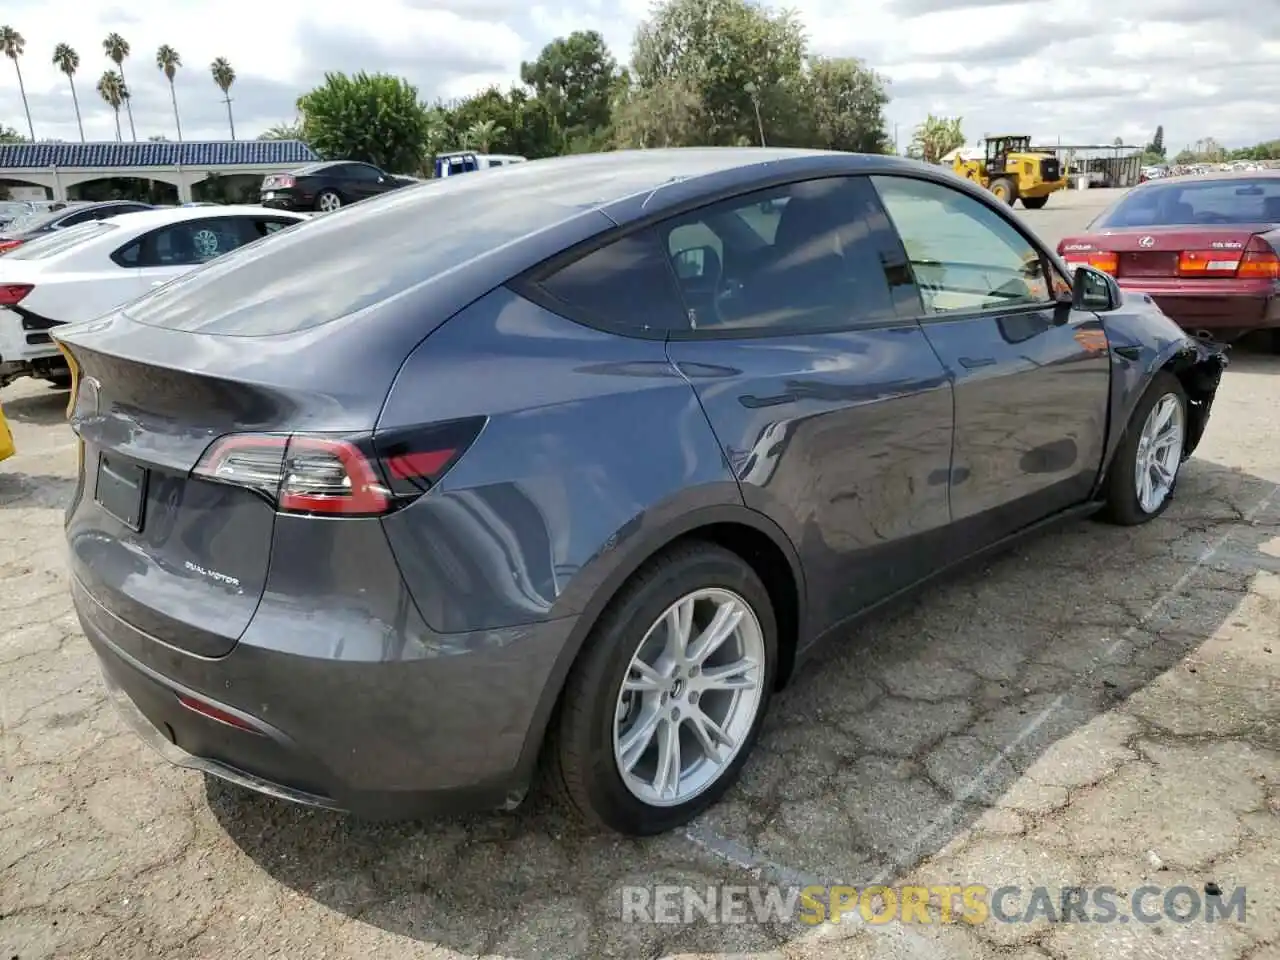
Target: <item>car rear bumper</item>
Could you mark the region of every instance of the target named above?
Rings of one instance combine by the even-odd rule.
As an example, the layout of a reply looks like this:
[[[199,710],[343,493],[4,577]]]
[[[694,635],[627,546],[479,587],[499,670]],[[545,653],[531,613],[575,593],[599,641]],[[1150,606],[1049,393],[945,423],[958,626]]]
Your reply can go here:
[[[1128,281],[1121,279],[1119,283],[1123,290],[1149,294],[1164,313],[1186,330],[1195,332],[1199,330],[1244,332],[1258,329],[1280,327],[1280,297],[1272,286],[1241,294],[1228,292],[1217,287],[1201,291],[1189,290],[1185,284],[1171,290],[1136,278]]]
[[[73,576],[72,598],[85,634],[99,658],[108,690],[130,726],[170,761],[278,798],[373,819],[400,819],[515,806],[523,797],[536,755],[536,738],[546,713],[543,694],[575,621],[568,619],[476,635],[440,635],[438,649],[409,658],[356,661],[332,657],[354,629],[347,623],[332,636],[316,637],[315,653],[278,649],[267,636],[255,637],[253,625],[229,655],[214,659],[188,654],[136,629],[108,611]]]
[[[303,197],[295,195],[278,195],[270,199],[260,198],[260,205],[268,208],[292,211],[303,211],[310,210],[314,199],[313,197]]]

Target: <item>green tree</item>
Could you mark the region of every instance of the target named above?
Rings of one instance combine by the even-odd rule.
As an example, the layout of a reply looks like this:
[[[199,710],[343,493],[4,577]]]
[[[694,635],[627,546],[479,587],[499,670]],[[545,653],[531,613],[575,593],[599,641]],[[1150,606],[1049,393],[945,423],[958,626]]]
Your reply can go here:
[[[857,58],[810,57],[802,76],[798,109],[795,115],[804,124],[803,128],[792,131],[788,139],[792,142],[825,149],[870,153],[886,153],[891,146],[886,127],[885,111],[889,98],[884,79]]]
[[[304,140],[304,136],[301,121],[296,119],[290,123],[276,124],[257,136],[258,141]]]
[[[962,128],[962,117],[948,117],[929,114],[924,122],[915,128],[908,155],[931,163],[938,163],[945,155],[967,143]]]
[[[103,99],[113,109],[118,143],[123,140],[120,120],[120,107],[128,103],[129,95],[122,76],[116,71],[109,70],[104,72],[97,85],[97,91]]]
[[[25,50],[25,39],[18,31],[8,25],[0,26],[0,48],[6,57],[12,60],[16,71],[19,89],[28,125],[30,140],[35,141],[34,129],[19,61]]]
[[[474,122],[463,134],[463,142],[469,148],[475,149],[482,153],[489,153],[492,145],[496,138],[506,132],[504,128],[491,119]]]
[[[103,41],[102,46],[107,58],[116,64],[116,71],[120,76],[122,88],[126,91],[123,100],[128,118],[131,135],[131,139],[136,142],[136,131],[132,114],[129,94],[123,71],[123,61],[130,55],[131,49],[129,43],[118,33],[112,32]]]
[[[792,126],[803,84],[804,32],[792,11],[774,11],[747,0],[667,0],[654,8],[650,19],[637,28],[634,43],[632,76],[641,93],[662,88],[656,102],[667,112],[663,126],[670,135],[687,125],[694,116],[684,106],[690,93],[699,101],[697,142],[709,145],[732,145],[742,141],[759,142],[761,126],[771,144],[777,141],[770,131]]]
[[[222,91],[228,115],[230,137],[233,142],[236,138],[231,103],[230,90],[236,79],[236,72],[225,57],[217,57],[210,65],[211,76],[217,87]]]
[[[177,69],[182,65],[181,57],[177,50],[168,44],[164,44],[159,47],[156,54],[156,64],[165,76],[169,84],[171,93],[171,100],[175,116],[175,124],[177,132],[178,142],[182,143],[182,137],[179,112],[176,98],[175,77]]]
[[[1157,156],[1163,159],[1165,155],[1164,134],[1163,125],[1158,125],[1152,140],[1146,147],[1146,152]]]
[[[32,142],[27,138],[20,134],[15,128],[4,126],[0,126],[0,144],[18,144]]]
[[[617,100],[614,112],[614,138],[618,147],[629,148],[685,146],[698,143],[706,127],[701,96],[688,81],[672,78],[645,87],[631,86]]]
[[[325,83],[299,98],[297,106],[302,115],[304,138],[321,156],[369,162],[391,172],[402,173],[420,169],[428,130],[428,112],[419,100],[417,89],[402,78],[384,74],[359,73],[353,76],[336,72],[325,74]]]
[[[505,92],[496,87],[490,87],[482,92],[449,105],[439,105],[432,115],[438,122],[434,140],[448,149],[466,146],[468,132],[477,124],[492,121],[496,132],[489,144],[489,152],[516,154],[533,159],[556,155],[562,151],[564,140],[552,109],[541,99],[517,87]]]
[[[618,66],[601,34],[595,31],[576,31],[565,37],[557,38],[545,46],[534,61],[521,63],[521,78],[547,107],[564,135],[566,143],[606,137],[612,118],[612,105],[620,80]]]
[[[81,142],[85,142],[83,127],[77,92],[74,81],[74,76],[80,65],[80,58],[77,52],[69,45],[65,43],[58,43],[55,48],[51,63],[67,76],[73,97],[73,101]]]

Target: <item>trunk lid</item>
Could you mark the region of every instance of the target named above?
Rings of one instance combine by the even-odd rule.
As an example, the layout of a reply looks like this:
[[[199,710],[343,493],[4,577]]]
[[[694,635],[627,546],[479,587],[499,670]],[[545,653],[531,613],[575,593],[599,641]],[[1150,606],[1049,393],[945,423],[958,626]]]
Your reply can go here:
[[[375,390],[342,390],[353,378],[311,368],[312,379],[300,373],[311,361],[269,365],[274,346],[257,339],[221,337],[143,326],[117,312],[101,320],[66,326],[57,336],[78,373],[71,422],[82,443],[79,484],[65,519],[73,573],[100,604],[124,621],[167,644],[208,658],[227,654],[250,623],[266,584],[275,520],[275,507],[253,491],[192,476],[192,470],[216,437],[233,433],[370,432],[385,394]],[[305,379],[340,387],[327,393],[304,384]],[[380,371],[389,385],[394,369]]]
[[[1112,259],[1104,255],[1114,255],[1114,269],[1108,270],[1120,279],[1172,278],[1187,276],[1179,273],[1179,261],[1184,253],[1193,252],[1213,258],[1212,262],[1224,271],[1230,264],[1239,262],[1253,237],[1270,232],[1274,227],[1271,223],[1175,226],[1152,226],[1125,228],[1107,228],[1089,235],[1065,238],[1058,249],[1069,262],[1091,262],[1097,265],[1109,265]]]

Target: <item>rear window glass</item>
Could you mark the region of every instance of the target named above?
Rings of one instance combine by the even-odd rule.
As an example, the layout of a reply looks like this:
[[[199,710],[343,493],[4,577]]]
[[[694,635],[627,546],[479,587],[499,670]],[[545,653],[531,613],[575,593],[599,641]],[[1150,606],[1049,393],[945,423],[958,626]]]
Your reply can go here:
[[[116,225],[99,221],[90,221],[37,237],[10,251],[6,256],[16,260],[36,260],[45,259],[64,253],[85,241],[116,229]]]
[[[1143,187],[1130,193],[1091,225],[1095,227],[1132,227],[1263,223],[1280,222],[1280,178],[1236,179],[1171,182]]]
[[[214,260],[128,306],[127,314],[140,323],[207,334],[248,337],[281,335],[318,326],[375,305],[510,242],[566,219],[632,187],[647,188],[652,172],[592,158],[549,161],[551,167],[516,163],[495,177],[461,177],[411,185],[310,221],[296,230],[286,230]],[[494,277],[495,286],[510,278]]]

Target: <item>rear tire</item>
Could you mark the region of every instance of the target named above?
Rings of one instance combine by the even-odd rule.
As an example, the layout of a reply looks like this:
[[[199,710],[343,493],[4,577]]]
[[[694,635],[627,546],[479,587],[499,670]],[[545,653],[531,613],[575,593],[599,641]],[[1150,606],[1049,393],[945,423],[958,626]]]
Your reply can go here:
[[[1049,198],[1046,196],[1034,198],[1030,197],[1022,197],[1021,200],[1024,208],[1034,210],[1042,209],[1046,205]]]
[[[1173,498],[1182,462],[1182,452],[1186,441],[1187,407],[1186,393],[1177,377],[1166,371],[1160,371],[1154,378],[1135,409],[1112,461],[1104,487],[1105,505],[1101,518],[1116,525],[1131,526],[1148,522],[1163,513]],[[1139,494],[1138,481],[1144,466],[1150,476],[1155,468],[1147,462],[1151,450],[1161,450],[1159,437],[1144,436],[1154,411],[1163,404],[1176,403],[1174,415],[1178,418],[1177,459],[1167,459],[1163,466],[1171,475],[1167,481],[1167,488],[1156,502],[1149,500],[1145,503]]]
[[[622,589],[593,630],[569,674],[544,754],[547,778],[571,813],[590,824],[634,836],[654,835],[682,826],[718,800],[732,785],[753,748],[769,703],[777,662],[777,626],[769,595],[756,572],[738,555],[708,542],[694,542],[673,548],[649,561]],[[702,662],[696,656],[703,629],[726,609],[742,613],[725,642]],[[660,786],[662,751],[666,734],[681,744],[669,797]],[[663,661],[672,649],[668,630],[673,618],[686,624],[688,660]],[[757,661],[754,667],[741,670],[744,685],[728,691],[711,680],[714,671],[737,677],[740,664]],[[726,745],[712,731],[712,751],[697,735],[706,716],[736,743]],[[654,732],[634,739],[645,746],[629,751],[628,742],[643,727]],[[671,611],[688,610],[683,621]],[[643,782],[651,768],[652,784]]]
[[[330,189],[326,189],[317,194],[315,201],[314,208],[317,212],[332,212],[341,208],[343,201],[340,195],[335,191]]]
[[[1017,198],[1017,191],[1016,186],[1012,180],[1006,177],[1001,177],[992,181],[989,188],[991,193],[999,200],[1007,205],[1012,206]]]

